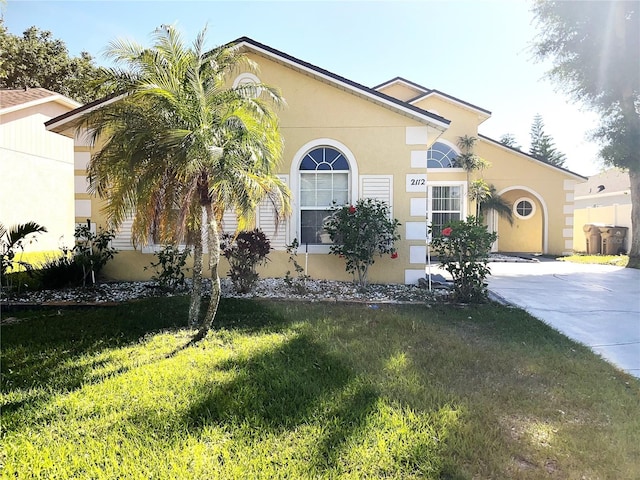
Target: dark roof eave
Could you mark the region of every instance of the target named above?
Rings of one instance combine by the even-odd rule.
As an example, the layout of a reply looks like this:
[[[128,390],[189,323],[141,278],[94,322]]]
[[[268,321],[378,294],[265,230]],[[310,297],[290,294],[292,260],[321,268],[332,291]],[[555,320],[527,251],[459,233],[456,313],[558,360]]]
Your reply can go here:
[[[65,120],[78,115],[86,111],[92,110],[93,108],[123,95],[122,93],[114,93],[93,101],[79,107],[66,113],[53,118],[49,120],[44,123],[46,129],[50,129],[50,127],[59,123]]]

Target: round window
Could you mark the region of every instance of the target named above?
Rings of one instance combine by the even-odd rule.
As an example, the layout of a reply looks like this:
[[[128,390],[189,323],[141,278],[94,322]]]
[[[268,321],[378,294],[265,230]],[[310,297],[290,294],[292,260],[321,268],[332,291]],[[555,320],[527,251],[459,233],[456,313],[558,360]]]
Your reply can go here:
[[[523,219],[527,219],[534,215],[535,211],[535,205],[530,199],[526,198],[522,198],[514,202],[514,206],[513,210],[515,215],[519,218]]]

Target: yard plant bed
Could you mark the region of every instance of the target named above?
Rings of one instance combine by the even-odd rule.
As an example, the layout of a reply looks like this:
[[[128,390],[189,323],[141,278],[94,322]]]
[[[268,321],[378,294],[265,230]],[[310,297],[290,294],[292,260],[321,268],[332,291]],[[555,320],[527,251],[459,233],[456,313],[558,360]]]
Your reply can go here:
[[[214,329],[201,343],[189,344],[193,332],[185,329],[188,297],[141,299],[111,308],[22,310],[11,313],[20,321],[2,325],[2,478],[159,478],[163,479],[266,478],[510,478],[636,479],[640,460],[640,383],[522,311],[502,306],[411,305],[290,302],[281,300],[223,299]]]

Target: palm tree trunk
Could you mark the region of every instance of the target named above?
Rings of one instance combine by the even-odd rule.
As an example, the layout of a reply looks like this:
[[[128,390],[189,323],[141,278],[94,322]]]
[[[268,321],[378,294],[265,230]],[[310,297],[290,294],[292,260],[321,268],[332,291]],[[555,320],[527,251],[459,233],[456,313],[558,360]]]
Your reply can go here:
[[[189,328],[196,328],[199,323],[200,310],[202,295],[202,278],[203,256],[202,233],[201,231],[195,233],[193,238],[194,252],[194,258],[191,296],[188,323]]]
[[[629,259],[627,267],[639,269],[640,267],[640,172],[633,169],[629,169],[630,185],[630,192],[632,201],[631,220],[631,242],[627,239],[629,246]]]
[[[212,290],[209,305],[206,313],[199,330],[193,340],[196,341],[203,339],[207,334],[213,323],[219,304],[221,291],[218,270],[220,255],[220,239],[218,229],[217,221],[213,214],[212,206],[209,202],[204,207],[206,213],[207,229],[208,234],[207,237],[209,252],[209,265],[211,272]]]

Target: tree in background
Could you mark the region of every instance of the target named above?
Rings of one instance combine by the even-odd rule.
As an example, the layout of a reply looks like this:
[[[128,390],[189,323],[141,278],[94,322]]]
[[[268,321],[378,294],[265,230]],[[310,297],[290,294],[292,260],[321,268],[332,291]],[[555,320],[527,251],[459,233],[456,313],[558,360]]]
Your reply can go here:
[[[541,115],[537,114],[533,120],[530,132],[530,137],[531,141],[529,154],[537,159],[556,166],[561,167],[565,166],[566,156],[564,153],[558,151],[556,148],[552,137],[544,132],[544,123]]]
[[[17,36],[8,32],[0,18],[0,88],[8,88],[17,89],[29,87],[41,87],[66,96],[84,104],[109,92],[102,90],[94,83],[98,74],[98,68],[94,65],[92,57],[86,52],[82,52],[79,57],[71,57],[64,42],[58,39],[54,39],[51,32],[41,30],[33,26],[24,31],[23,36]]]
[[[632,238],[628,267],[640,268],[640,28],[640,9],[637,2],[617,1],[598,2],[586,1],[565,2],[561,1],[537,0],[533,7],[533,12],[539,28],[539,33],[534,44],[534,53],[539,60],[550,60],[554,63],[547,75],[576,101],[584,104],[599,113],[600,125],[593,137],[602,144],[600,154],[605,163],[629,170],[632,205]]]
[[[503,135],[502,135],[499,140],[501,144],[517,150],[521,150],[522,147],[518,144],[514,134],[508,133]]]

